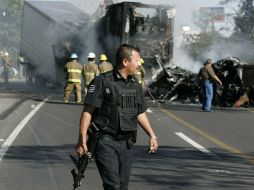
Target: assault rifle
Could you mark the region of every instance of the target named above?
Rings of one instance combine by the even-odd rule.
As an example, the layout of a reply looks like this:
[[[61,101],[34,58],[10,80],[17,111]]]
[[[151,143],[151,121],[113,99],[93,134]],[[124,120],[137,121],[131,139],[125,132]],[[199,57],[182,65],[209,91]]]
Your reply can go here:
[[[85,177],[84,174],[88,164],[88,161],[91,161],[94,150],[97,142],[99,129],[98,129],[96,125],[92,122],[89,127],[87,132],[88,138],[87,144],[88,148],[88,153],[84,155],[77,159],[72,155],[70,155],[71,160],[72,160],[76,167],[76,169],[72,169],[71,172],[71,173],[73,177],[73,182],[74,180],[73,186],[74,190],[81,185],[81,179]],[[76,171],[77,168],[77,173]]]

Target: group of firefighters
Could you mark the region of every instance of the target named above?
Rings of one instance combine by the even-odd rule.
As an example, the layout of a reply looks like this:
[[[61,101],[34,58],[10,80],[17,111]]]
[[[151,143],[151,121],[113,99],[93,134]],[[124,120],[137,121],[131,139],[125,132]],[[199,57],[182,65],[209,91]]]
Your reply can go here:
[[[83,75],[84,82],[85,94],[87,93],[88,87],[90,83],[94,78],[94,77],[99,75],[99,74],[107,72],[112,70],[113,68],[112,64],[108,61],[107,56],[104,54],[100,54],[99,59],[101,64],[97,65],[95,61],[96,57],[95,53],[91,52],[90,52],[87,57],[88,61],[84,66],[78,62],[78,56],[76,53],[72,53],[70,57],[70,61],[65,65],[65,72],[67,73],[66,78],[66,84],[64,90],[64,102],[67,103],[69,102],[69,99],[72,93],[73,89],[75,90],[75,97],[76,103],[81,103],[82,101],[82,77]],[[145,70],[143,66],[141,66],[137,73],[135,75],[140,84],[143,84],[143,79],[145,75]],[[140,61],[141,65],[144,64],[144,60],[141,57]]]

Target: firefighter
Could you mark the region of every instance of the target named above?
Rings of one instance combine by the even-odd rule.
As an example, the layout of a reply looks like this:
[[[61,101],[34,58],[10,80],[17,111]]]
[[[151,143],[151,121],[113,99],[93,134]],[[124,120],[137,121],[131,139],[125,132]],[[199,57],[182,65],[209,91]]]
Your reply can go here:
[[[113,68],[112,64],[107,61],[107,58],[105,54],[101,54],[100,57],[100,63],[98,67],[100,73],[102,73],[113,70]]]
[[[207,59],[203,66],[200,70],[199,73],[199,77],[202,82],[203,92],[203,97],[202,110],[206,111],[204,112],[209,112],[211,111],[211,107],[213,96],[213,80],[221,85],[222,85],[222,83],[215,73],[212,67],[212,63],[211,59]]]
[[[70,57],[71,61],[66,64],[65,66],[65,70],[67,73],[65,90],[64,97],[64,102],[67,103],[72,92],[73,88],[75,88],[76,96],[76,103],[81,103],[82,99],[81,94],[81,77],[83,69],[83,67],[77,60],[78,56],[76,55],[78,54],[72,53]]]
[[[132,147],[136,140],[136,136],[139,124],[149,137],[149,152],[153,153],[157,150],[158,146],[157,138],[151,126],[146,113],[147,106],[145,102],[141,87],[133,75],[134,75],[140,64],[139,60],[140,58],[139,49],[124,43],[118,49],[116,55],[116,67],[111,71],[101,74],[92,81],[89,86],[88,92],[86,96],[83,112],[80,120],[79,139],[76,150],[79,157],[88,152],[86,143],[87,137],[87,132],[90,122],[93,121],[100,131],[100,133],[94,153],[94,157],[101,177],[102,178],[104,190],[127,190],[128,186],[132,163]]]
[[[11,71],[9,71],[12,66],[11,61],[9,55],[9,53],[8,52],[4,52],[4,54],[2,58],[3,70],[4,68],[3,72],[5,85],[6,84],[10,83],[9,82],[9,72]]]
[[[94,77],[99,75],[99,72],[97,64],[95,63],[95,59],[96,55],[92,52],[90,52],[87,57],[88,59],[88,63],[84,64],[84,71],[83,69],[84,75],[85,89],[85,93],[87,93],[87,90],[90,83],[94,78]]]
[[[139,61],[140,62],[140,66],[137,71],[135,75],[134,75],[138,81],[143,87],[144,85],[144,80],[143,82],[144,77],[146,74],[145,68],[143,67],[144,61],[141,57]]]

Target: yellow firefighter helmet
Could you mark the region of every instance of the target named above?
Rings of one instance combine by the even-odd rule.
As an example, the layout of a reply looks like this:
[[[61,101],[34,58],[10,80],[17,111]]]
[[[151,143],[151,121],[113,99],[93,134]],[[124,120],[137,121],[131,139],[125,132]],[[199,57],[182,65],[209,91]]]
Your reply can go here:
[[[107,61],[107,58],[105,54],[101,54],[100,57],[100,61]]]
[[[139,62],[142,64],[144,64],[144,60],[141,58],[140,57]]]

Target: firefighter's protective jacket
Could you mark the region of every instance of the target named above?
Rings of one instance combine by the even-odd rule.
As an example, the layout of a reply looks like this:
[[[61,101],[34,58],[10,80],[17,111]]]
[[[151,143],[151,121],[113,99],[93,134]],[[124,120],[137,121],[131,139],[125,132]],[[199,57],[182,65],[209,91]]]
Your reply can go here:
[[[98,67],[95,63],[94,61],[88,61],[88,63],[84,65],[84,71],[83,69],[84,75],[85,85],[88,86],[92,80],[93,80],[95,76],[99,75],[99,72]]]
[[[2,59],[4,70],[6,70],[10,69],[12,65],[11,61],[9,57],[4,56]]]
[[[113,70],[113,68],[112,64],[106,61],[104,61],[100,63],[98,67],[100,73],[103,73]]]
[[[70,62],[68,62],[65,66],[65,70],[67,73],[66,81],[70,83],[70,82],[75,83],[81,83],[81,76],[83,68],[83,66],[75,60],[74,60]]]

